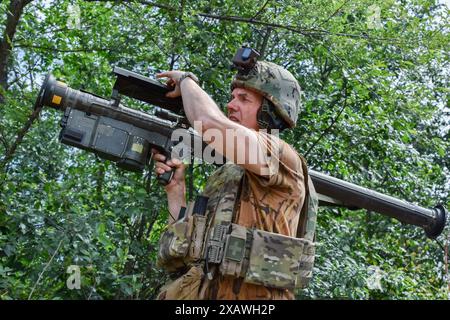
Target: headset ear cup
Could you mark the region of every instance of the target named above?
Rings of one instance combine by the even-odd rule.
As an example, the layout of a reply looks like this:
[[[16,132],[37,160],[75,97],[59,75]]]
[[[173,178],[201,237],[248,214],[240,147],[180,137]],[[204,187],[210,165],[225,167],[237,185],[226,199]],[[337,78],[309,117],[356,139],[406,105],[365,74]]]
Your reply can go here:
[[[260,129],[268,129],[270,128],[270,124],[268,120],[268,115],[265,109],[266,99],[263,99],[263,100],[262,104],[257,113],[257,122],[259,126]]]
[[[281,131],[288,127],[286,123],[276,114],[275,109],[272,103],[268,99],[264,98],[261,106],[258,111],[257,116],[257,121],[260,129],[277,129]]]

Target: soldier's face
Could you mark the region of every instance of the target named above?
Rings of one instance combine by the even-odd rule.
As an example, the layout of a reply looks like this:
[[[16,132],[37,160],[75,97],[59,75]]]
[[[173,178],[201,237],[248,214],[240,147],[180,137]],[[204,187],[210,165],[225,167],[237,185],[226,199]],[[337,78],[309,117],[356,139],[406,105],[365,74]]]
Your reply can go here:
[[[261,94],[252,91],[247,89],[241,88],[235,88],[232,92],[231,97],[231,101],[227,104],[228,118],[231,120],[251,129],[258,130],[257,117],[257,113],[262,103],[263,98]]]

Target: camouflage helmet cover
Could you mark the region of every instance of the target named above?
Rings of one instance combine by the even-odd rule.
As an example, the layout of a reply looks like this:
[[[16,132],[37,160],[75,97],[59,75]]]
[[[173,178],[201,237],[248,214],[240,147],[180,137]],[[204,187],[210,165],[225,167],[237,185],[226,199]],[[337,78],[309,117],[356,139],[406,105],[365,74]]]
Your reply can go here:
[[[231,89],[238,87],[250,89],[259,93],[274,104],[277,113],[291,128],[295,126],[298,115],[301,110],[301,89],[297,81],[289,71],[273,63],[265,61],[258,61],[248,74],[237,73],[232,82]]]

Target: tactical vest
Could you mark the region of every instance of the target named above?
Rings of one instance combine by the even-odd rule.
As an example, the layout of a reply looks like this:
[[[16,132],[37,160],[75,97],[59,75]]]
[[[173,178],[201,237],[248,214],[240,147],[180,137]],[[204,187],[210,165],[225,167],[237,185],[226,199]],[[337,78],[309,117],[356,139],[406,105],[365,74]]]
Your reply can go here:
[[[308,173],[305,161],[302,157],[303,175],[308,178],[305,201],[301,210],[299,223],[296,237],[291,237],[258,229],[249,228],[233,223],[233,219],[241,200],[241,193],[244,170],[240,167],[231,163],[227,163],[220,168],[209,178],[208,183],[200,199],[208,199],[207,204],[203,209],[195,203],[189,203],[186,213],[177,221],[169,226],[160,239],[158,258],[158,264],[169,272],[175,274],[200,266],[211,280],[215,271],[221,274],[241,278],[246,282],[273,288],[290,289],[307,287],[312,275],[315,253],[315,232],[318,204],[318,198]]]

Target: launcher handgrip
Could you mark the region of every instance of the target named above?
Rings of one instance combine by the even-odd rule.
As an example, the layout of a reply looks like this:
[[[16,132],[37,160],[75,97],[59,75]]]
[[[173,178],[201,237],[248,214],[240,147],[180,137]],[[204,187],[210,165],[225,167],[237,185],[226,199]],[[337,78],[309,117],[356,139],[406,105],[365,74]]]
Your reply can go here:
[[[165,186],[170,183],[171,180],[173,176],[174,172],[174,170],[172,169],[169,171],[167,171],[163,174],[157,176],[157,179],[159,183],[160,184],[164,186]]]

